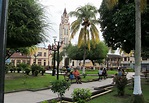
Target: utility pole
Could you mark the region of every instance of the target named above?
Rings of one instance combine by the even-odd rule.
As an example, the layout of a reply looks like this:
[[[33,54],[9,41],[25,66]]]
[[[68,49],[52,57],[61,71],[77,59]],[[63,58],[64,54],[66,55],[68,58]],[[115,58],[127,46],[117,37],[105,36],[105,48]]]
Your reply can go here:
[[[6,44],[6,27],[7,13],[8,9],[7,11],[8,7],[8,0],[0,0],[0,103],[4,103],[4,86],[5,72],[5,58]]]

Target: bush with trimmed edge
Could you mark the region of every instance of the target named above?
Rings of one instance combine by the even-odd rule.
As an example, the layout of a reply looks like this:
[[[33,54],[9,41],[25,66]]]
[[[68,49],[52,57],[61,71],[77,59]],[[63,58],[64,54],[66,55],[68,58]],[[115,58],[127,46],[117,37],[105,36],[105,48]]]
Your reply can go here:
[[[79,103],[84,103],[88,100],[90,99],[91,95],[92,95],[90,90],[88,89],[81,88],[78,88],[74,89],[74,90],[72,94],[73,101]]]

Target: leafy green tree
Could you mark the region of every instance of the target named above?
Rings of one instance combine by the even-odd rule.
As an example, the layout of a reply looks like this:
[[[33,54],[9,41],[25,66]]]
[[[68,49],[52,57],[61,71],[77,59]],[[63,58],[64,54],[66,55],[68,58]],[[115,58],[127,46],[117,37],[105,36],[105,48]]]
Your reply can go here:
[[[118,1],[120,2],[116,6],[109,10],[106,6],[105,2],[103,2],[99,10],[100,14],[100,22],[103,34],[104,39],[106,43],[108,46],[113,48],[114,49],[118,48],[116,47],[121,47],[125,52],[129,53],[131,51],[129,50],[134,50],[134,40],[135,42],[134,36],[135,32],[134,34],[135,29],[134,25],[135,19],[133,18],[135,13],[133,7],[134,9],[134,5],[131,0],[129,0],[126,4],[125,0],[123,1]],[[110,6],[109,8],[111,8]]]
[[[135,27],[134,25],[135,29],[135,70],[134,85],[133,98],[131,102],[134,103],[144,103],[144,101],[141,88],[140,78],[141,62],[141,9],[142,11],[147,3],[147,1],[145,0],[135,0]],[[107,7],[111,8],[109,10],[111,9],[119,3],[118,0],[106,0]],[[127,28],[128,23],[127,25],[125,25]],[[126,2],[129,0],[125,1],[127,0],[124,1]],[[131,9],[130,7],[129,9]],[[129,29],[131,29],[130,27]]]
[[[134,19],[135,13],[135,7],[134,0],[128,0],[127,2],[124,0],[119,0],[119,1],[116,6],[109,10],[106,6],[107,5],[103,2],[99,10],[100,15],[100,19],[99,20],[101,25],[102,33],[103,31],[103,36],[105,41],[108,46],[114,48],[112,49],[116,49],[118,47],[122,48],[125,52],[129,53],[130,51],[135,49],[135,17]],[[149,57],[148,52],[149,48],[148,41],[149,37],[148,30],[149,19],[147,15],[149,14],[149,10],[147,7],[142,14],[141,24],[142,28],[141,34],[143,34],[141,38],[143,40],[142,45],[142,56],[145,57]]]
[[[103,61],[102,60],[106,58],[108,52],[108,48],[105,44],[104,42],[98,42],[100,43],[96,44],[96,48],[94,48],[92,42],[91,43],[91,50],[87,52],[89,52],[87,56],[87,58],[91,60],[94,66],[95,62],[98,62],[99,64]]]
[[[78,47],[82,47],[80,46],[84,45],[84,49],[83,62],[83,66],[85,65],[86,51],[87,47],[90,51],[90,37],[95,45],[97,43],[99,42],[99,32],[97,28],[96,29],[96,24],[98,24],[98,20],[96,18],[96,14],[98,14],[96,7],[92,5],[88,4],[84,5],[86,6],[81,6],[76,9],[76,10],[69,13],[71,17],[72,16],[73,16],[77,18],[76,20],[72,22],[71,27],[71,38],[73,38],[77,33],[79,30],[78,46]]]
[[[35,0],[10,0],[9,2],[8,17],[8,21],[7,38],[7,47],[10,48],[27,47],[35,45],[44,41],[45,39],[45,37],[43,33],[43,29],[47,26],[47,23],[45,21],[45,15],[44,17],[43,7]]]
[[[66,52],[69,58],[73,60],[82,60],[83,58],[83,56],[82,56],[84,52],[83,51],[82,49],[84,48],[79,48],[77,47],[79,46],[75,45],[74,46],[70,44],[66,49]]]
[[[93,47],[93,43],[91,41],[90,45],[91,43],[91,49],[86,51],[86,59],[90,59],[91,60],[93,64],[98,61],[102,59],[106,58],[107,53],[108,51],[108,47],[103,43],[105,42],[100,42],[94,46],[96,46],[96,48]],[[82,60],[83,59],[82,55],[84,54],[84,50],[83,52],[84,47],[82,45],[79,49],[77,45],[74,45],[74,46],[70,44],[66,49],[66,52],[69,58],[73,60]]]
[[[27,50],[28,49],[24,48],[23,47],[27,47],[27,48],[31,46],[35,45],[42,42],[46,40],[45,38],[46,36],[44,33],[44,29],[49,25],[45,22],[46,18],[44,15],[43,6],[39,4],[36,0],[10,0],[9,2],[8,17],[7,41],[6,59],[7,59],[15,52],[16,52],[20,51],[19,48],[22,52],[22,48],[25,50]]]

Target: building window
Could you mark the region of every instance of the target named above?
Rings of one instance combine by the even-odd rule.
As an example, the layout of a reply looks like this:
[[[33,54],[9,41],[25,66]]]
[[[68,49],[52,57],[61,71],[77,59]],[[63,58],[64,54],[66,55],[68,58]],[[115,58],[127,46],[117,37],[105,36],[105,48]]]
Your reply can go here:
[[[44,57],[46,57],[46,52],[44,52]]]
[[[43,60],[39,59],[38,60],[38,65],[39,65],[43,64],[40,62]]]
[[[44,66],[46,66],[46,60],[44,60]]]
[[[15,60],[11,60],[11,62],[14,66],[15,64]]]
[[[38,52],[38,56],[42,56],[42,52]]]
[[[27,60],[27,64],[30,64],[30,60]]]
[[[127,57],[124,57],[124,61],[127,61]]]
[[[17,60],[17,64],[20,64],[21,62],[21,60]]]
[[[130,60],[129,56],[127,61],[131,61]]]
[[[22,63],[26,63],[26,60],[23,60]]]

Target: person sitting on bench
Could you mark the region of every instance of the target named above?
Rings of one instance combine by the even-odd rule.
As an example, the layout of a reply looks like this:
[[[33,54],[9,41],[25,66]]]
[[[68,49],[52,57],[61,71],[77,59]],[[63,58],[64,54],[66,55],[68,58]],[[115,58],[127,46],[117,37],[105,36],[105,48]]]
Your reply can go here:
[[[73,73],[75,77],[77,85],[78,83],[81,84],[81,79],[79,71],[75,68],[73,72]]]
[[[71,71],[69,75],[69,78],[71,81],[72,84],[72,80],[76,78],[75,77],[72,71]]]

